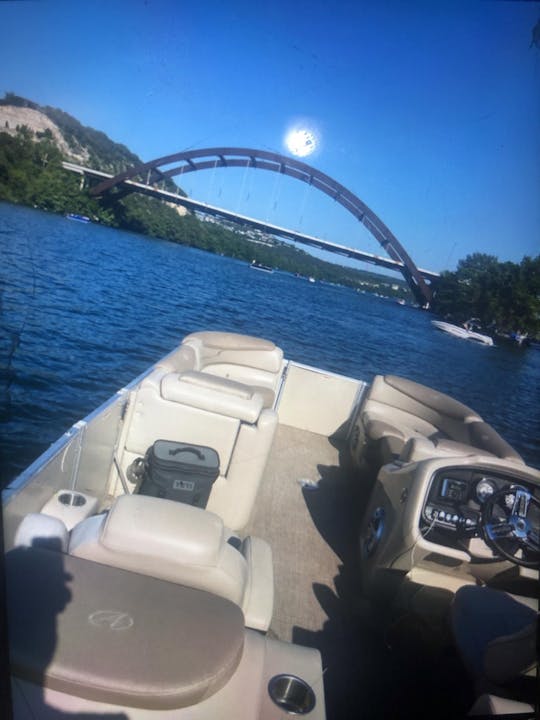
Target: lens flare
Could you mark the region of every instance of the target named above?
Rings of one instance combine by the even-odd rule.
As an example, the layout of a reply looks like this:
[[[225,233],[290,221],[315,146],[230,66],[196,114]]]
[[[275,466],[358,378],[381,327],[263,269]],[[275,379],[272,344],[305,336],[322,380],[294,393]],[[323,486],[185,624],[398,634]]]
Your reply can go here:
[[[304,128],[296,128],[289,131],[285,139],[285,143],[290,153],[298,157],[306,157],[312,154],[317,149],[318,141],[315,133],[311,130]]]

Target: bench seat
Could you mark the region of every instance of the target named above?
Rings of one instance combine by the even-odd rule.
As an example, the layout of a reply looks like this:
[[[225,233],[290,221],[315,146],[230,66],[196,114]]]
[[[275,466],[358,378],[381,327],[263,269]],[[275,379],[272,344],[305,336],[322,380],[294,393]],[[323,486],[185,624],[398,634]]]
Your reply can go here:
[[[269,340],[236,333],[214,331],[194,332],[185,337],[181,345],[160,362],[159,366],[171,371],[182,372],[193,370],[228,379],[247,385],[261,396],[265,407],[270,408],[274,406],[285,364],[282,350]]]
[[[503,438],[472,409],[444,394],[408,379],[390,375],[375,377],[358,413],[351,436],[352,454],[357,459],[364,453],[379,466],[398,458],[407,461],[412,461],[440,455],[450,456],[485,455],[496,457],[522,464],[522,458]]]
[[[125,475],[129,477],[128,469],[135,459],[144,456],[148,448],[157,440],[167,440],[212,447],[217,453],[220,461],[219,474],[211,489],[207,508],[221,517],[226,526],[240,533],[248,523],[256,498],[279,418],[276,411],[265,407],[262,396],[251,387],[231,379],[215,376],[197,370],[173,371],[159,365],[144,379],[133,395],[126,423],[126,428],[119,452],[119,463]]]

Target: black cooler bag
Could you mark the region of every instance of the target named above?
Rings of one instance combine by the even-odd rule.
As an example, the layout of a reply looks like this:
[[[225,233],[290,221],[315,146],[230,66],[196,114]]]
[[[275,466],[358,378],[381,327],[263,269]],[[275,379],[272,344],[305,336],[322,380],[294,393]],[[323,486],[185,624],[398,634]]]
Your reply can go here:
[[[213,448],[178,442],[163,440],[157,440],[148,450],[145,457],[145,470],[139,490],[140,494],[170,499],[205,508],[212,486],[219,474],[219,455]]]

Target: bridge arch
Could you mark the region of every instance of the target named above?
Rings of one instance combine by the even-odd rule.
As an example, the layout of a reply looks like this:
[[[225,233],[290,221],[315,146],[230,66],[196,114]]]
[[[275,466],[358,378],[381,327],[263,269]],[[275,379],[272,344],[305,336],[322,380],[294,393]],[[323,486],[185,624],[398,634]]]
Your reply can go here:
[[[416,299],[423,305],[428,305],[432,297],[431,289],[404,248],[392,232],[372,210],[352,192],[329,176],[304,162],[273,152],[248,148],[217,147],[184,151],[152,160],[132,167],[125,171],[94,186],[89,193],[94,196],[102,196],[123,183],[138,176],[144,177],[147,184],[200,170],[221,167],[243,167],[269,170],[289,176],[316,188],[336,201],[361,222],[391,258],[401,264],[401,271]],[[160,169],[173,164],[173,168]],[[127,190],[128,186],[124,185],[122,189]]]

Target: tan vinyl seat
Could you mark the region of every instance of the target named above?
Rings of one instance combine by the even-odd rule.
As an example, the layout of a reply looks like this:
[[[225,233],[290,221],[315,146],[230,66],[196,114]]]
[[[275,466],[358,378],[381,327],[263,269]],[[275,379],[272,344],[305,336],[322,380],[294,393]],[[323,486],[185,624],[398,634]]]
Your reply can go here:
[[[133,399],[123,448],[119,454],[121,465],[125,473],[134,459],[145,455],[147,449],[158,439],[174,441],[212,447],[219,454],[220,464],[219,475],[212,487],[207,508],[221,517],[227,527],[239,533],[247,525],[254,505],[278,421],[277,412],[265,407],[262,396],[252,388],[236,381],[194,370],[175,372],[158,366],[141,384]]]
[[[232,380],[249,386],[263,398],[264,407],[273,407],[283,373],[284,363],[282,350],[269,340],[235,333],[208,331],[193,333],[185,337],[180,347],[164,359],[159,365],[175,371],[195,370]]]
[[[240,532],[247,526],[256,498],[279,418],[274,407],[281,384],[285,365],[282,350],[270,341],[241,334],[222,332],[197,332],[187,336],[179,347],[159,362],[132,395],[124,432],[117,456],[120,469],[125,474],[135,458],[143,456],[155,440],[162,439],[212,447],[220,457],[220,473],[211,490],[207,508],[221,517],[227,527]],[[117,493],[126,490],[117,483]]]
[[[309,718],[323,720],[325,704],[320,651],[273,639],[244,626],[240,607],[217,595],[65,554],[35,547],[18,547],[6,554],[5,569],[7,583],[6,600],[14,712],[16,718],[266,718],[281,717],[284,710],[273,703],[267,689],[274,676],[285,673],[305,680],[312,687],[315,703]]]
[[[5,555],[11,672],[17,678],[67,696],[71,703],[67,714],[43,704],[31,709],[25,704],[23,714],[34,717],[85,717],[86,713],[73,713],[73,709],[81,706],[79,698],[117,705],[124,708],[142,708],[155,713],[192,706],[214,695],[233,678],[242,657],[246,635],[240,609],[234,604],[216,595],[37,547],[18,547]],[[87,717],[99,717],[93,712]]]
[[[72,530],[69,546],[69,554],[213,593],[233,602],[243,610],[246,627],[264,631],[268,629],[272,616],[274,586],[271,548],[265,541],[254,537],[246,537],[238,549],[229,542],[230,536],[221,519],[213,513],[174,501],[138,495],[123,495],[115,500],[109,513],[90,517],[80,523]]]
[[[367,449],[379,464],[390,462],[398,457],[405,461],[414,461],[441,455],[445,456],[488,455],[523,464],[523,460],[513,448],[472,409],[444,394],[408,379],[391,375],[379,376],[375,377],[359,413],[355,437],[363,440]]]

